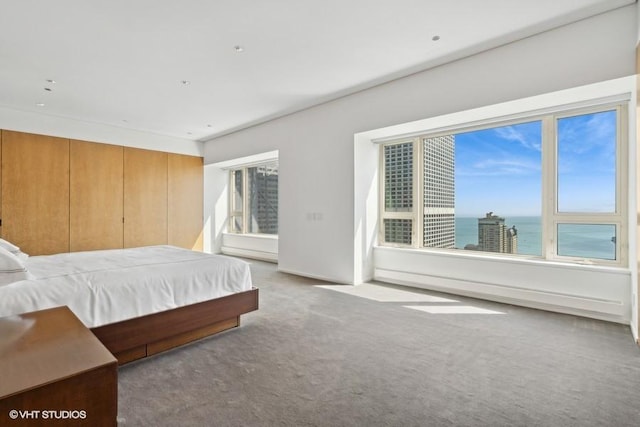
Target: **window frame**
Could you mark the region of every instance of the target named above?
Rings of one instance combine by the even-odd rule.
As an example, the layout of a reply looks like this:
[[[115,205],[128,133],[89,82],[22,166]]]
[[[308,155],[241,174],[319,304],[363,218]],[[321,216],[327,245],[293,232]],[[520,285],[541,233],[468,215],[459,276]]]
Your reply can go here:
[[[250,200],[248,179],[249,175],[248,170],[255,167],[276,165],[279,172],[279,163],[277,159],[272,159],[249,164],[229,169],[229,180],[228,223],[227,228],[229,232],[233,234],[244,235],[269,236],[277,236],[278,234],[263,233],[253,232],[249,232]],[[236,205],[236,199],[235,195],[236,189],[236,184],[234,174],[240,171],[242,178],[242,201],[240,209]],[[241,229],[237,229],[235,219],[240,218]]]
[[[247,187],[246,183],[247,179],[247,174],[246,167],[241,168],[231,169],[229,172],[229,189],[230,187],[229,196],[229,212],[228,221],[229,219],[228,228],[229,232],[236,234],[245,234],[243,231],[247,229],[246,224],[246,201]],[[236,185],[235,174],[239,172],[242,179],[241,187],[242,185],[241,196],[242,200],[240,204],[240,207],[236,206]],[[240,218],[241,229],[237,230],[235,218]]]
[[[628,102],[616,100],[611,102],[583,107],[553,110],[540,113],[522,114],[515,118],[495,118],[485,121],[481,124],[469,123],[429,132],[418,132],[409,137],[387,138],[379,143],[379,216],[378,239],[379,244],[386,247],[410,248],[431,251],[442,251],[459,253],[461,249],[432,248],[423,246],[423,217],[424,213],[423,190],[423,140],[431,138],[536,121],[540,121],[542,126],[541,157],[541,255],[534,258],[543,260],[620,267],[628,265],[628,254],[629,246],[627,229],[628,197],[622,189],[628,185]],[[608,111],[616,111],[616,167],[615,212],[558,212],[558,154],[557,125],[559,119]],[[616,251],[614,260],[558,255],[558,224],[581,224],[614,225],[616,232]],[[411,212],[385,212],[385,167],[384,146],[413,142],[413,206]],[[410,219],[412,223],[411,244],[385,243],[384,219]],[[490,252],[474,252],[474,255],[531,258],[532,255],[505,254]]]
[[[546,124],[549,133],[548,138],[543,138],[543,195],[546,188],[551,199],[543,202],[543,228],[542,234],[543,248],[543,257],[547,259],[581,263],[621,266],[628,266],[628,234],[626,230],[627,226],[628,198],[622,190],[628,184],[628,163],[624,160],[628,159],[628,108],[626,104],[619,103],[563,111],[550,115],[550,122]],[[558,206],[558,149],[557,124],[560,119],[602,112],[616,111],[616,143],[615,212],[560,212]],[[610,260],[558,255],[558,235],[557,231],[560,224],[581,224],[614,225],[616,232],[615,260]],[[545,139],[553,145],[546,150],[544,146]],[[545,174],[545,168],[552,173]],[[549,245],[543,244],[548,240]],[[547,220],[545,226],[545,215]]]

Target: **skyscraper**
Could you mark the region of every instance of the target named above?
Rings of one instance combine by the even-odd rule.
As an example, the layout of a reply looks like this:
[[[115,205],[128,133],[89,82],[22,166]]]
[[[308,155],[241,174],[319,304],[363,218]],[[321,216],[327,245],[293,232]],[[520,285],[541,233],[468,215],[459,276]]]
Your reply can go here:
[[[385,166],[384,185],[384,208],[386,212],[411,212],[413,208],[413,142],[406,142],[384,146],[384,162]],[[412,245],[413,224],[411,219],[397,218],[384,218],[384,241],[388,243],[394,243]]]
[[[247,172],[249,187],[249,233],[278,234],[278,165],[274,163],[248,168]]]
[[[443,136],[423,138],[423,189],[424,193],[423,218],[423,245],[426,247],[455,248],[455,138],[453,134]]]
[[[515,227],[507,228],[504,218],[493,214],[493,212],[488,212],[485,217],[478,219],[478,243],[477,250],[504,253],[517,253],[517,231]]]

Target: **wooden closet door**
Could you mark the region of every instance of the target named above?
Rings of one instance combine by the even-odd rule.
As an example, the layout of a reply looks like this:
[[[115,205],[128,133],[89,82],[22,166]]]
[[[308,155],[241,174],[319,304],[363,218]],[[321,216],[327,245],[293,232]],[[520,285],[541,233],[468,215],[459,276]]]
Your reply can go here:
[[[69,251],[69,140],[60,138],[3,130],[2,135],[2,237],[7,240],[21,247],[24,252],[33,255],[51,254]]]
[[[70,144],[70,251],[123,248],[123,147],[103,144],[72,140]]]
[[[189,249],[198,250],[203,250],[202,232],[203,228],[203,159],[199,157],[176,154],[168,154],[168,240],[169,244]]]
[[[124,147],[124,247],[132,247],[167,244],[167,165],[168,153],[155,151]]]

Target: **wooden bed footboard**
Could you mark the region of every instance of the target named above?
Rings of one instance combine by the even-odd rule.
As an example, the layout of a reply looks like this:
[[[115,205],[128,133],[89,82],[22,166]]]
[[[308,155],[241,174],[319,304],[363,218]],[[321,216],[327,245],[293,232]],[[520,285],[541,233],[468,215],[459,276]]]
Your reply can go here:
[[[258,288],[253,289],[219,298],[123,321],[90,329],[94,334],[113,355],[117,358],[120,365],[138,359],[152,355],[187,343],[208,336],[239,326],[241,315],[258,309]]]

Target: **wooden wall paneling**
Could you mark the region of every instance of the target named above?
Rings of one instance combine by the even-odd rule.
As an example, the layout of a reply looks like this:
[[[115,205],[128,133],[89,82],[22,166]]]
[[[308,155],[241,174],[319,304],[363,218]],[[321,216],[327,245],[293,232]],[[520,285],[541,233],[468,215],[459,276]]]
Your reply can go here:
[[[124,148],[120,146],[71,140],[70,145],[70,251],[76,251],[123,248],[123,218],[124,214],[123,199],[123,162]]]
[[[190,249],[202,251],[203,247],[203,158],[192,156],[176,154],[168,154],[168,244]]]
[[[132,247],[164,244],[168,244],[167,233],[167,170],[168,154],[164,152],[125,147],[124,152],[124,247]]]
[[[24,252],[34,255],[51,254],[69,251],[69,140],[60,138],[3,130],[2,135],[2,170],[1,174],[2,196],[2,237],[20,246]]]

